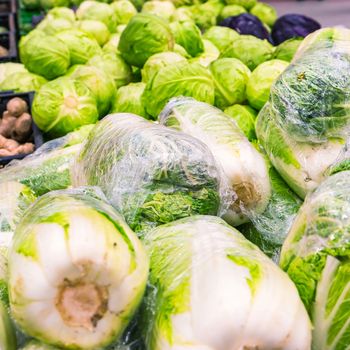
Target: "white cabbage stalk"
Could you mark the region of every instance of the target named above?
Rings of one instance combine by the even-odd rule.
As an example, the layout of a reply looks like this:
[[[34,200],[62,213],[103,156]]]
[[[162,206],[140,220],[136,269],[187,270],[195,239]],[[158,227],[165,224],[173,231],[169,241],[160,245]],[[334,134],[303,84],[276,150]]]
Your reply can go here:
[[[235,226],[249,221],[245,213],[252,211],[254,214],[263,212],[267,205],[271,194],[271,188],[269,178],[267,165],[262,155],[250,143],[233,119],[214,107],[205,103],[199,102],[190,98],[178,98],[172,100],[168,103],[159,117],[161,123],[165,125],[182,131],[204,142],[209,148],[213,154],[216,160],[221,166],[229,184],[237,195],[239,200],[231,198],[231,204],[224,218],[226,221]]]
[[[229,226],[221,218],[206,216],[194,216],[156,228],[145,237],[145,243],[150,255],[150,285],[143,310],[145,339],[148,350],[237,350],[250,349],[269,350],[273,349],[294,350],[309,350],[311,346],[311,324],[304,306],[299,296],[295,286],[285,273],[281,270],[255,246],[247,240],[235,229]]]
[[[8,312],[0,300],[0,349],[3,350],[15,350],[17,349],[16,344],[16,340],[15,331],[8,314]]]
[[[117,340],[133,315],[142,297],[148,274],[148,259],[140,241],[111,206],[100,199],[102,194],[97,194],[89,188],[71,190],[54,191],[40,197],[26,213],[17,228],[9,256],[9,284],[10,304],[13,317],[22,330],[29,335],[49,344],[68,349],[100,349]]]

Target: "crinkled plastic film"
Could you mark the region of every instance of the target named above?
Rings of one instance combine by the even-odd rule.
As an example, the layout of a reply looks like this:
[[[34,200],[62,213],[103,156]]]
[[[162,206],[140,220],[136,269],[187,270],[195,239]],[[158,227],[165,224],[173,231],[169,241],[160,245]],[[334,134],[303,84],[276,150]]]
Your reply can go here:
[[[225,180],[236,195],[231,197],[229,203],[229,209],[223,218],[233,225],[238,225],[244,222],[248,221],[247,212],[253,212],[258,213],[264,211],[269,200],[271,190],[268,175],[268,170],[267,165],[262,155],[249,142],[237,125],[234,119],[228,116],[218,109],[205,103],[197,101],[191,98],[180,97],[170,100],[162,112],[159,117],[160,123],[167,126],[184,132],[200,140],[208,146],[221,168]]]
[[[53,191],[40,197],[27,211],[17,227],[9,254],[9,289],[12,315],[19,328],[29,336],[59,348],[102,349],[117,342],[137,309],[142,299],[148,276],[148,258],[142,243],[128,226],[122,217],[108,202],[100,189],[91,187],[81,187],[73,189]],[[38,320],[38,311],[42,316]]]
[[[339,155],[333,164],[329,167],[325,173],[325,174],[329,176],[339,172],[350,170],[350,140],[347,140],[347,141]]]
[[[99,122],[90,134],[81,151],[74,167],[74,184],[79,185],[96,185],[101,187],[108,199],[116,209],[123,214],[131,228],[137,231],[142,231],[154,226],[195,214],[207,214],[216,215],[225,209],[229,189],[221,179],[221,173],[210,151],[205,144],[194,138],[185,134],[148,121],[133,114],[120,113],[110,115]]]
[[[85,139],[92,128],[90,125],[80,128],[78,131],[70,133],[63,137],[55,139],[44,144],[32,154],[21,160],[16,160],[9,163],[10,164],[0,171],[0,183],[11,181],[16,181],[28,187],[38,196],[54,190],[64,189],[71,186],[71,166],[75,157],[79,150],[82,142]]]
[[[2,181],[0,184],[0,191],[1,195],[0,200],[0,301],[4,302],[5,305],[8,305],[7,281],[7,258],[8,248],[11,244],[14,232],[17,225],[27,208],[35,201],[36,197],[32,191],[26,186],[14,181]]]
[[[193,216],[156,228],[145,235],[144,242],[150,257],[150,273],[149,284],[142,309],[142,326],[147,350],[166,349],[177,349],[185,345],[190,349],[241,349],[248,348],[293,350],[298,349],[309,350],[311,341],[311,325],[304,307],[293,284],[281,270],[255,246],[247,240],[236,230],[228,225],[221,218],[206,216]],[[277,319],[284,319],[277,327],[275,323]],[[260,328],[255,327],[258,321]]]
[[[326,141],[330,138],[338,137],[342,138],[347,136],[350,130],[350,45],[350,30],[342,28],[326,28],[315,32],[305,39],[289,67],[283,72],[272,87],[270,95],[270,110],[274,121],[296,141],[317,143]]]
[[[275,117],[271,111],[271,103],[267,103],[260,112],[256,124],[256,133],[260,143],[267,153],[270,160],[279,173],[286,182],[301,198],[305,197],[307,193],[316,188],[326,178],[326,171],[331,164],[333,164],[338,157],[344,146],[344,141],[341,139],[331,138],[322,143],[302,142],[297,141],[294,137],[296,133],[289,133],[276,122]]]
[[[295,220],[282,249],[280,264],[294,282],[304,303],[312,318],[314,328],[313,333],[313,349],[346,349],[349,344],[348,334],[350,330],[349,319],[349,304],[350,246],[350,171],[343,171],[329,177],[313,192],[308,195]]]
[[[328,177],[314,192],[309,194],[300,210],[285,244],[289,252],[292,251],[297,255],[304,256],[320,252],[322,250],[329,251],[330,254],[337,251],[340,256],[350,256],[350,171],[344,171]]]

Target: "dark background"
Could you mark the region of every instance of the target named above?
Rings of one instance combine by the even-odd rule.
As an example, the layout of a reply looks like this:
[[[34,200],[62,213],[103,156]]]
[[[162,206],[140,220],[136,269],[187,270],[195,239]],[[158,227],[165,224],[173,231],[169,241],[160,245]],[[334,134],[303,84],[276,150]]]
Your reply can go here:
[[[296,13],[310,16],[316,19],[324,26],[329,26],[342,25],[350,27],[350,0],[324,0],[320,1],[314,0],[306,0],[302,1],[290,0],[260,0],[266,2],[276,7],[279,15],[282,15],[288,13]]]

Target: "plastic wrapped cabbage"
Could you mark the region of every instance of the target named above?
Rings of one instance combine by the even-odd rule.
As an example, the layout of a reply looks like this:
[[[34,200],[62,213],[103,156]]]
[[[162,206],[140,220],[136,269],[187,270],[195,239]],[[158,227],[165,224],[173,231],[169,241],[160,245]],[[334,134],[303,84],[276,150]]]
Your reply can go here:
[[[330,165],[334,163],[344,146],[344,141],[340,139],[331,139],[322,143],[315,143],[299,142],[294,139],[295,134],[289,134],[276,124],[273,113],[271,111],[270,103],[267,103],[259,113],[256,123],[256,133],[259,141],[266,151],[272,163],[279,173],[290,187],[303,199],[308,192],[316,188],[326,177],[326,171]]]
[[[350,114],[349,102],[350,98],[350,58],[349,54],[350,30],[338,28],[327,28],[312,34],[303,41],[292,63],[280,76],[271,88],[270,97],[270,103],[265,106],[258,117],[257,128],[257,135],[273,164],[288,184],[302,197],[310,190],[314,189],[324,178],[324,171],[335,161],[347,138],[350,128],[349,118]]]
[[[189,98],[178,98],[170,101],[159,116],[160,123],[167,126],[184,132],[200,140],[207,145],[222,168],[226,181],[237,196],[230,199],[228,212],[224,215],[224,219],[233,225],[238,225],[248,220],[247,214],[252,212],[256,213],[260,213],[264,211],[269,200],[271,192],[267,165],[265,160],[261,154],[253,147],[234,121],[234,120],[215,107]]]
[[[250,105],[257,110],[261,109],[269,99],[271,87],[276,80],[284,70],[288,67],[289,63],[281,60],[275,59],[268,61],[261,64],[252,72],[247,83],[247,87],[246,91],[247,99]]]
[[[220,51],[221,53],[236,40],[239,36],[239,34],[231,28],[218,26],[214,26],[210,28],[203,34],[203,38],[208,40],[212,42]]]
[[[243,103],[246,99],[246,89],[251,73],[248,67],[238,59],[232,58],[221,58],[211,63],[210,68],[215,84],[215,104],[218,108],[223,109],[234,104]]]
[[[239,127],[247,137],[250,142],[256,140],[255,125],[255,120],[258,113],[252,108],[250,106],[244,105],[235,104],[235,105],[229,107],[224,110],[224,113],[234,119]]]
[[[107,4],[101,2],[89,0],[87,1],[83,1],[80,5],[76,12],[76,16],[78,20],[96,20],[102,22],[107,26],[108,30],[112,33],[116,31],[117,24],[117,20],[116,16],[112,7]]]
[[[109,39],[111,34],[110,33],[106,24],[97,20],[82,20],[77,22],[76,21],[76,26],[82,31],[90,35],[95,38],[95,40],[100,44],[98,45],[103,46]]]
[[[79,188],[72,190],[53,191],[39,198],[26,213],[17,227],[13,244],[9,253],[9,287],[11,314],[19,327],[28,335],[36,338],[48,344],[67,349],[101,349],[118,340],[131,319],[142,299],[148,276],[148,258],[142,244],[120,215],[107,203],[101,191],[90,188]]]
[[[229,57],[236,58],[240,60],[247,65],[250,70],[254,70],[258,65],[266,61],[270,60],[273,56],[274,51],[274,47],[266,40],[262,40],[251,35],[242,35],[232,42],[226,49],[222,54],[221,57]]]
[[[203,216],[195,216],[161,226],[147,234],[144,241],[150,257],[150,278],[143,309],[143,327],[147,350],[166,349],[258,349],[309,350],[311,346],[311,324],[304,306],[293,283],[286,274],[282,271],[255,246],[247,240],[236,230],[217,217]]]
[[[62,136],[84,125],[95,123],[98,119],[97,102],[93,94],[85,84],[69,77],[62,77],[45,84],[41,88],[35,95],[32,108],[32,115],[33,119],[40,129],[53,136]]]
[[[71,186],[71,167],[76,156],[81,147],[81,143],[87,136],[93,127],[89,125],[81,128],[78,131],[68,134],[64,137],[47,142],[35,151],[34,153],[19,161],[13,161],[3,169],[0,170],[0,178],[6,181],[16,181],[32,190],[36,196],[40,196],[50,191],[68,188]]]
[[[148,116],[145,110],[145,106],[144,105],[141,98],[145,88],[145,84],[140,82],[141,83],[132,83],[128,85],[122,87],[118,89],[115,97],[112,103],[112,106],[110,112],[113,113],[131,113],[147,118]]]
[[[329,176],[340,172],[350,170],[350,140],[348,139],[342,150],[333,164],[329,167],[325,173]]]
[[[349,337],[350,327],[349,323],[350,253],[350,237],[349,233],[350,215],[350,172],[346,171],[331,176],[325,181],[312,193],[307,197],[305,202],[298,214],[283,246],[280,265],[289,275],[296,285],[300,295],[313,320],[313,349],[346,350],[349,346]]]
[[[70,54],[68,46],[61,40],[53,36],[41,34],[30,34],[21,39],[19,47],[21,61],[29,71],[42,76],[49,80],[64,75],[67,71],[70,64]]]
[[[155,15],[142,13],[134,16],[127,25],[126,29],[122,32],[118,48],[127,63],[138,67],[142,67],[149,57],[157,53],[167,51],[172,51],[174,44],[174,39],[169,26],[165,20]]]
[[[29,205],[35,201],[36,197],[31,189],[27,186],[11,179],[11,177],[0,172],[1,176],[0,187],[1,194],[0,203],[0,246],[8,246],[12,238],[12,234],[24,212],[29,206]],[[10,180],[7,179],[8,176],[10,178]]]
[[[132,72],[130,67],[124,60],[117,52],[105,52],[101,55],[97,55],[93,57],[88,61],[88,65],[90,65],[102,69],[106,74],[114,79],[115,84],[117,88],[126,85],[131,81],[132,77]]]
[[[84,65],[75,66],[71,72],[70,76],[74,79],[81,82],[86,85],[95,97],[100,118],[107,115],[111,107],[111,102],[114,97],[116,93],[116,89],[113,78],[103,70],[97,67],[90,66]]]
[[[0,90],[6,91],[7,90],[12,90],[16,92],[38,91],[42,85],[48,81],[44,77],[28,72],[18,72],[8,75],[0,84]]]
[[[192,97],[200,101],[205,102],[210,104],[214,104],[215,94],[215,86],[212,76],[208,70],[200,64],[196,63],[179,62],[175,64],[164,67],[159,70],[147,84],[143,96],[143,98],[147,113],[156,118],[166,104],[172,97],[183,96]]]
[[[142,80],[145,84],[146,83],[163,67],[179,62],[186,62],[185,58],[179,54],[175,52],[162,52],[149,57],[148,59],[145,63],[142,69]]]
[[[118,211],[122,213],[132,229],[138,232],[162,224],[195,214],[205,214],[216,215],[226,203],[226,187],[221,180],[221,174],[213,157],[206,145],[194,138],[177,131],[150,122],[133,114],[120,113],[110,115],[99,122],[93,130],[84,144],[74,167],[74,185],[97,185],[103,190],[107,198]]]

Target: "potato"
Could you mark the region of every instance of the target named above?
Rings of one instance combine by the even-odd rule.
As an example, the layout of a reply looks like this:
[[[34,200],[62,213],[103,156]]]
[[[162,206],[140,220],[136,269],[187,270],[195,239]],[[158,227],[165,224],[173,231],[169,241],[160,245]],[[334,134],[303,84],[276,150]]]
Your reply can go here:
[[[12,98],[7,104],[7,107],[6,107],[9,114],[15,117],[18,117],[24,113],[28,111],[28,106],[26,102],[22,99],[18,97],[14,97],[16,98]]]

